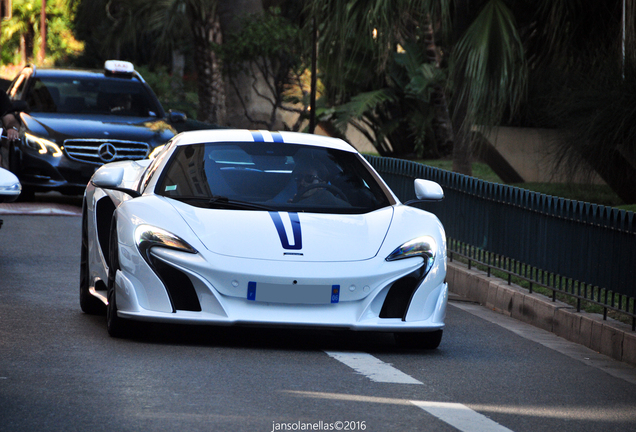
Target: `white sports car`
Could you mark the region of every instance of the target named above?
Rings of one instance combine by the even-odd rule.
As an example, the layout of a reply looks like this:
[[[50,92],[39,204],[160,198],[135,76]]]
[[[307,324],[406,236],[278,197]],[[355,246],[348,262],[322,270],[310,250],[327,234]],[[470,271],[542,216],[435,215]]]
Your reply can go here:
[[[441,341],[448,296],[446,276],[446,241],[443,227],[435,215],[400,202],[370,165],[351,145],[341,140],[301,133],[236,130],[208,130],[182,133],[170,140],[154,160],[115,162],[97,169],[85,191],[83,211],[80,295],[81,309],[88,313],[102,313],[106,304],[107,327],[111,336],[125,336],[130,320],[219,325],[251,325],[315,327],[394,332],[397,341],[424,348],[436,348]],[[443,199],[443,191],[437,183],[415,179],[416,201]]]

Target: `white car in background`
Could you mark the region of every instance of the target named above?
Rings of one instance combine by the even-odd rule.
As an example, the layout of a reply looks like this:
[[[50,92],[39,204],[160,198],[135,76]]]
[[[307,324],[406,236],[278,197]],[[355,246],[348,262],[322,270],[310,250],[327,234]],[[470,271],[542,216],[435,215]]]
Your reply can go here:
[[[6,203],[14,201],[18,198],[21,192],[21,185],[17,177],[12,173],[6,169],[0,168],[0,203]],[[4,223],[0,218],[0,229]]]
[[[0,168],[0,203],[6,203],[14,201],[18,198],[21,192],[21,185],[18,178],[12,173],[4,168]]]
[[[125,336],[131,321],[222,325],[294,326],[394,332],[397,341],[421,348],[436,348],[441,341],[448,296],[446,277],[446,241],[443,226],[433,214],[400,202],[370,165],[351,145],[337,139],[299,133],[237,130],[212,130],[180,133],[170,141],[154,160],[116,162],[102,166],[93,176],[84,194],[81,265],[80,304],[86,313],[101,313],[106,305],[107,329],[112,336]],[[415,180],[416,201],[443,199],[443,192],[439,184],[424,180]]]

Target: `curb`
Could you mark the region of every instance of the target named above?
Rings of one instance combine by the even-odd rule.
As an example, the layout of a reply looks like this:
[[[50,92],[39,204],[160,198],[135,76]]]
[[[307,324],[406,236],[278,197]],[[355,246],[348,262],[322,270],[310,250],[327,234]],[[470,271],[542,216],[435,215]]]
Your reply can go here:
[[[611,318],[604,320],[601,315],[578,311],[572,306],[559,301],[554,301],[540,294],[530,293],[525,289],[494,277],[490,277],[484,272],[456,262],[448,262],[447,279],[450,291],[500,313],[553,333],[565,339],[585,346],[595,351],[636,367],[636,332],[631,331],[631,327]]]

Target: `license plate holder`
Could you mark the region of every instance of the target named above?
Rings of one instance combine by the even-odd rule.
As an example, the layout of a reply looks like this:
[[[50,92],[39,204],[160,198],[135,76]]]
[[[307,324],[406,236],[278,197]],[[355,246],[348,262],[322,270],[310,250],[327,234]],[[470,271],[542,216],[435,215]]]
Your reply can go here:
[[[251,301],[273,303],[296,304],[330,304],[339,303],[340,285],[305,285],[293,284],[287,285],[256,282],[253,281],[248,283],[247,299]]]

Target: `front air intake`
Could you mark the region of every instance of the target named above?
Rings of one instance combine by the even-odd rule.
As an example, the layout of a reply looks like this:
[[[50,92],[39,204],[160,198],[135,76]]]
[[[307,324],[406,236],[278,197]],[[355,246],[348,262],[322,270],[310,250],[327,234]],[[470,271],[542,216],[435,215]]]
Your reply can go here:
[[[182,271],[162,261],[150,253],[150,262],[153,268],[163,283],[168,293],[174,311],[178,310],[199,312],[202,310],[197,293],[189,277]]]
[[[389,290],[382,307],[379,317],[382,318],[400,318],[404,320],[411,298],[419,283],[420,279],[410,276],[406,276],[394,282]]]

